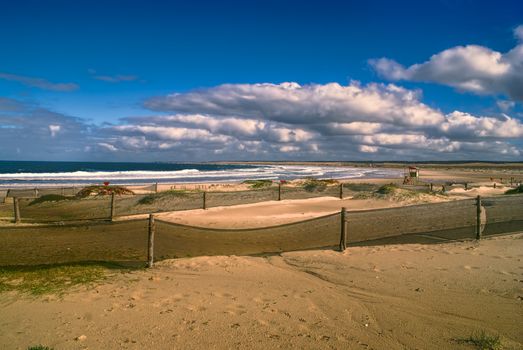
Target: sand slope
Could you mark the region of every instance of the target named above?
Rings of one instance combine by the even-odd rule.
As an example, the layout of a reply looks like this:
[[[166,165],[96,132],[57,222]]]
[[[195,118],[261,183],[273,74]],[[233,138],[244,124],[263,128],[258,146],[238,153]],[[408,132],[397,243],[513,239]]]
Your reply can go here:
[[[520,327],[523,322],[523,233],[485,240],[478,244],[472,241],[429,245],[399,245],[349,248],[346,252],[322,251],[296,252],[267,257],[205,257],[164,261],[151,270],[116,276],[107,282],[92,289],[80,289],[60,298],[54,296],[32,299],[14,294],[1,294],[0,349],[25,349],[28,345],[41,343],[60,349],[212,349],[235,348],[246,349],[289,348],[312,349],[459,349],[471,348],[454,340],[467,337],[475,330],[483,329],[491,333],[502,335],[504,344],[509,348],[523,349],[523,334]],[[74,340],[84,334],[85,340]]]

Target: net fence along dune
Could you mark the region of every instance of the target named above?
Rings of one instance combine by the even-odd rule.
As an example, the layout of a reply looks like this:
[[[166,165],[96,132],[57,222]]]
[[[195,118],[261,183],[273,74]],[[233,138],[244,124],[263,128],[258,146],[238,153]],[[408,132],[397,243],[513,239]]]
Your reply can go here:
[[[86,198],[81,198],[71,197],[65,200],[53,201],[47,201],[36,204],[34,198],[19,198],[20,215],[22,220],[32,222],[52,222],[82,220],[95,220],[106,219],[110,217],[111,205],[111,196],[93,196]]]
[[[340,220],[340,214],[337,213],[304,221],[270,227],[250,229],[216,229],[190,226],[155,220],[156,229],[155,244],[155,259],[165,259],[181,257],[188,257],[210,255],[252,255],[266,253],[273,253],[335,246],[339,244]]]
[[[508,196],[487,198],[482,200],[482,205],[485,211],[486,223],[484,233],[485,235],[496,234],[506,232],[523,231],[523,195],[506,195]]]
[[[147,220],[135,220],[130,221],[111,223],[92,223],[77,225],[37,227],[0,228],[0,265],[31,265],[93,261],[115,262],[119,263],[126,262],[141,262],[146,260],[147,252]]]
[[[18,226],[0,227],[0,265],[27,265],[88,261],[107,261],[112,262],[145,261],[147,249],[148,221],[144,219],[103,223],[90,221],[79,224],[35,226]],[[217,229],[191,226],[167,222],[159,219],[155,220],[155,237],[154,254],[157,260],[173,258],[212,255],[250,255],[332,247],[337,247],[340,241],[341,225],[340,212],[299,222],[269,227],[245,229]],[[426,242],[433,242],[458,239],[471,239],[476,237],[477,207],[475,198],[447,202],[392,208],[346,212],[347,243],[351,244],[388,238],[397,239],[414,235],[427,238]],[[523,194],[482,199],[482,209],[479,221],[484,228],[483,235],[513,232],[523,229]]]
[[[348,231],[347,242],[351,243],[415,233],[432,233],[445,238],[454,239],[472,237],[475,231],[476,219],[476,203],[474,199],[457,201],[409,206],[394,208],[347,212]]]

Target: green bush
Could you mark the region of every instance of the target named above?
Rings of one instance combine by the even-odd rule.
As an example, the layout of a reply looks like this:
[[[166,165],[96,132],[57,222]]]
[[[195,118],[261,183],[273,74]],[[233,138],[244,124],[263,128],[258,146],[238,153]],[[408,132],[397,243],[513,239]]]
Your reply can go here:
[[[303,183],[302,185],[304,189],[308,192],[324,192],[328,185],[332,185],[338,183],[338,181],[330,179],[325,179],[321,180],[314,178],[310,177],[312,178],[307,178]]]
[[[513,189],[510,189],[505,192],[505,194],[518,194],[523,193],[523,184],[520,184],[519,186]]]
[[[273,182],[271,181],[273,180],[246,180],[242,182],[245,184],[249,184],[251,189],[259,189],[269,187],[271,187]]]
[[[482,332],[477,332],[473,334],[468,338],[462,340],[462,342],[475,346],[479,350],[499,350],[503,348],[500,337],[499,335],[489,335],[484,331],[480,331]]]
[[[55,202],[60,201],[74,199],[71,197],[67,197],[62,195],[54,194],[47,194],[49,195],[44,195],[30,202],[29,205],[33,205],[48,202]]]
[[[113,194],[120,195],[131,195],[135,193],[125,187],[113,185],[113,186],[98,185],[94,185],[90,186],[84,188],[77,193],[76,197],[80,198],[84,198],[88,197],[92,195],[109,195]]]
[[[392,184],[387,184],[380,187],[376,192],[379,194],[393,194],[398,188],[397,186],[391,183]]]
[[[166,191],[158,193],[147,195],[138,200],[137,204],[140,205],[147,205],[152,204],[161,199],[171,197],[184,197],[188,196],[186,191],[176,190],[168,190],[170,191]]]
[[[55,349],[45,346],[41,345],[37,345],[35,346],[31,346],[26,349],[28,350],[53,350]]]

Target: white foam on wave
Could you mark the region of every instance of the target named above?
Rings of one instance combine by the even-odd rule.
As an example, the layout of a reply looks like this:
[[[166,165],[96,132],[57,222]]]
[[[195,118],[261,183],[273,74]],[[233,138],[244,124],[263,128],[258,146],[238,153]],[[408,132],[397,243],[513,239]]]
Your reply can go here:
[[[171,171],[87,171],[44,173],[30,173],[0,174],[0,187],[30,186],[32,182],[39,185],[45,184],[54,185],[61,184],[61,185],[110,181],[125,184],[130,184],[158,182],[188,182],[239,181],[251,179],[289,179],[309,177],[324,178],[333,178],[337,179],[346,178],[378,177],[397,176],[399,171],[391,169],[358,168],[346,167],[314,166],[282,165],[261,165],[254,168],[243,168],[216,170],[209,170],[187,169]]]

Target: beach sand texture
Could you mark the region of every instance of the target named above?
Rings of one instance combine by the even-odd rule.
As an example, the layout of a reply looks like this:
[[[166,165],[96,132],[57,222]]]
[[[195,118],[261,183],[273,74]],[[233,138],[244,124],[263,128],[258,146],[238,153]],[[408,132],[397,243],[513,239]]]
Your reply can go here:
[[[365,247],[352,247],[343,253],[328,251],[295,252],[272,256],[256,257],[223,256],[170,260],[160,263],[153,269],[112,276],[107,282],[92,288],[80,288],[61,297],[49,296],[35,299],[12,293],[0,294],[0,303],[2,310],[0,348],[25,349],[28,345],[42,343],[60,349],[198,349],[221,348],[256,349],[277,348],[326,349],[338,348],[375,349],[471,349],[460,341],[478,330],[501,335],[503,343],[509,349],[523,349],[523,308],[522,304],[523,234],[517,234],[474,242],[460,242],[430,245],[411,244]]]

